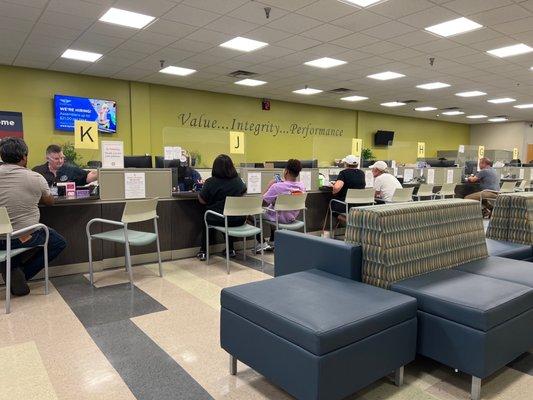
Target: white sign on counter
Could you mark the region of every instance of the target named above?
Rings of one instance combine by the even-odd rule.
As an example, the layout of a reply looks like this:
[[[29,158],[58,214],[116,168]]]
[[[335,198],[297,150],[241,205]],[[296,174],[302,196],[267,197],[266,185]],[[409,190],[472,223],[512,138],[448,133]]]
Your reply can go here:
[[[366,172],[365,170],[365,174],[366,188],[370,188],[374,186],[374,178],[371,170],[367,170]]]
[[[434,184],[435,180],[435,170],[433,169],[428,169],[427,172],[427,183],[430,184]]]
[[[173,146],[165,146],[164,149],[164,160],[180,160],[182,155],[182,151],[181,147]]]
[[[254,194],[262,193],[261,192],[262,181],[261,172],[249,172],[247,176],[247,193]]]
[[[124,150],[122,141],[101,141],[101,152],[102,168],[116,169],[120,169],[124,168]]]
[[[525,175],[525,171],[523,168],[519,170],[519,177],[520,179],[524,179]]]
[[[450,184],[453,183],[454,179],[454,170],[450,169],[448,170],[447,171],[447,176],[446,183]]]
[[[460,145],[458,151],[460,153],[465,153],[465,147],[464,145]]]
[[[414,170],[412,169],[405,169],[404,172],[404,183],[407,183],[412,181],[414,177]]]
[[[300,174],[300,181],[303,182],[305,187],[306,191],[310,191],[312,188],[312,172],[310,171],[301,171]]]
[[[125,182],[125,198],[127,199],[146,198],[146,180],[145,173],[131,173],[127,172],[124,174]]]

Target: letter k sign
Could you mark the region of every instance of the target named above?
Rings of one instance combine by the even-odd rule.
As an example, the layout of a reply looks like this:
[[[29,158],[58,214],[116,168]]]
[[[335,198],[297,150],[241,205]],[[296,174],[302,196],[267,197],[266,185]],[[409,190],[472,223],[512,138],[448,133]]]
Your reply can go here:
[[[98,136],[98,126],[97,122],[75,120],[75,148],[80,149],[99,149]]]

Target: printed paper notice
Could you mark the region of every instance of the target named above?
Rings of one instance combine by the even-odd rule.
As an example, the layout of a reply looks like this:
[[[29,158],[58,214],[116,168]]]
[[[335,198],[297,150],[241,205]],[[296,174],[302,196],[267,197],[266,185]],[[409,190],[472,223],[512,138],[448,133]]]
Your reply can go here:
[[[180,160],[182,155],[182,151],[181,147],[173,146],[165,146],[164,149],[164,159],[167,160]]]
[[[125,181],[125,198],[127,199],[146,198],[145,181],[145,173],[124,173]]]
[[[465,145],[460,145],[458,151],[460,153],[465,153]]]
[[[102,161],[102,168],[116,169],[120,169],[124,168],[124,158],[123,141],[101,141]]]
[[[366,188],[370,188],[374,186],[374,178],[371,170],[367,170],[366,172],[365,170],[365,174]]]
[[[259,172],[249,172],[247,176],[247,193],[252,194],[256,194],[261,193],[261,186],[262,182],[261,173]]]
[[[453,183],[454,179],[454,170],[449,169],[448,171],[447,169],[447,176],[446,183],[450,184]]]
[[[303,182],[305,187],[306,191],[310,191],[312,188],[312,172],[310,171],[301,171],[300,174],[300,181]]]
[[[524,169],[520,169],[519,172],[519,179],[524,179],[525,175],[525,171]]]
[[[404,183],[407,183],[412,181],[414,177],[414,170],[412,169],[405,169],[404,172]]]
[[[433,169],[428,169],[427,172],[427,183],[430,184],[434,184],[435,178],[435,170]]]

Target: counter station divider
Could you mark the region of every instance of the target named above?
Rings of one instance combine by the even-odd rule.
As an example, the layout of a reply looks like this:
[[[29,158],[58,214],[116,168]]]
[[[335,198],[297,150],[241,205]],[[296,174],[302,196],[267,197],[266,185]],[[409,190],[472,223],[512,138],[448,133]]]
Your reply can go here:
[[[247,186],[249,194],[259,194],[265,192],[270,181],[278,174],[283,178],[284,169],[280,168],[254,168],[240,167],[240,175],[242,179]],[[319,189],[318,180],[319,168],[304,168],[300,173],[299,180],[305,182],[307,191],[315,191]],[[260,192],[258,189],[258,184],[257,179],[260,179]],[[252,179],[251,174],[254,174]]]
[[[169,168],[143,169],[145,168],[128,168],[124,169],[99,169],[99,187],[101,200],[124,200],[127,198],[126,193],[126,179],[130,173],[143,174],[144,186],[145,193],[144,198],[158,198],[163,199],[172,197],[172,170]]]

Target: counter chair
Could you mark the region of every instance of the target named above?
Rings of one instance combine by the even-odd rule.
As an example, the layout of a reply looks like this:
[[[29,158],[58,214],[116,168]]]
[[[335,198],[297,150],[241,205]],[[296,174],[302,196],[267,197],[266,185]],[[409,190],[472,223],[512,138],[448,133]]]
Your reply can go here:
[[[48,251],[49,231],[47,226],[39,223],[13,232],[13,230],[7,210],[5,207],[0,207],[0,237],[4,237],[6,241],[6,250],[0,250],[0,262],[6,262],[6,302],[5,306],[6,314],[10,314],[11,290],[11,262],[12,258],[27,251],[35,248],[36,247],[11,249],[11,239],[27,234],[39,229],[43,229],[45,232],[45,243],[41,246],[36,246],[43,248],[44,254],[45,288],[45,295],[49,295],[49,283],[48,260]]]
[[[498,192],[491,192],[494,193],[500,194],[507,193],[514,193],[517,187],[516,186],[516,182],[514,181],[506,181],[508,182],[503,182]],[[483,198],[483,192],[482,190],[480,197],[480,205],[483,209],[483,201],[485,200],[490,203],[492,203],[496,200],[493,198]]]
[[[434,185],[428,184],[421,184],[417,193],[417,194],[413,196],[419,201],[420,201],[422,197],[429,197],[432,201],[435,197],[435,193],[433,192],[434,188]]]
[[[307,193],[301,193],[297,194],[282,194],[277,197],[273,209],[265,208],[265,211],[275,212],[275,221],[269,220],[263,217],[264,221],[270,225],[275,226],[277,230],[291,230],[296,231],[303,228],[304,233],[307,233],[306,224],[306,205]],[[279,223],[279,212],[285,211],[302,211],[303,215],[303,221],[297,220],[291,223]]]
[[[241,197],[227,197],[225,203],[224,212],[221,214],[211,210],[207,210],[204,215],[204,221],[206,228],[206,263],[209,264],[210,252],[209,244],[210,242],[209,233],[210,229],[214,229],[225,234],[226,254],[226,261],[227,273],[230,274],[230,262],[229,237],[243,238],[244,250],[244,255],[246,252],[246,238],[252,236],[255,238],[260,233],[261,243],[263,243],[263,229],[262,218],[263,210],[261,197],[251,196],[243,196]],[[251,216],[255,219],[259,216],[259,228],[246,222],[242,226],[232,227],[228,226],[228,217],[235,216],[246,217]],[[224,220],[224,226],[209,225],[207,221],[207,216],[211,214]],[[263,249],[261,249],[261,265],[264,266]]]
[[[413,200],[413,195],[414,187],[409,187],[411,188],[400,188],[396,189],[393,195],[392,200],[388,203],[395,203],[412,202]]]
[[[343,201],[336,199],[332,199],[329,204],[330,223],[330,227],[331,237],[335,239],[335,233],[333,227],[333,213],[332,204],[337,203],[343,205],[345,208],[346,212],[338,215],[343,215],[347,217],[350,206],[363,205],[371,205],[375,204],[375,192],[374,188],[366,188],[364,189],[348,189],[346,194],[345,201]]]
[[[444,184],[443,184],[440,190],[435,195],[440,197],[442,199],[446,198],[448,196],[452,196],[454,199],[456,195],[455,191],[457,186],[457,184],[453,183],[446,183]]]
[[[163,276],[159,237],[157,221],[158,217],[156,207],[157,209],[158,198],[150,199],[127,201],[125,205],[121,221],[117,221],[98,218],[93,219],[89,221],[86,227],[86,231],[88,243],[89,264],[90,284],[94,284],[94,276],[92,257],[92,240],[96,239],[124,244],[125,248],[125,267],[128,273],[131,286],[133,289],[133,279],[131,257],[130,246],[145,246],[156,241],[159,267],[159,276]],[[146,232],[128,229],[128,224],[141,222],[153,220],[154,228],[154,232]],[[90,234],[90,226],[96,222],[118,226],[121,228],[95,234]]]
[[[522,180],[519,186],[515,188],[515,191],[519,192],[523,192],[528,191],[531,189],[531,180],[527,180],[525,179],[523,180]]]

